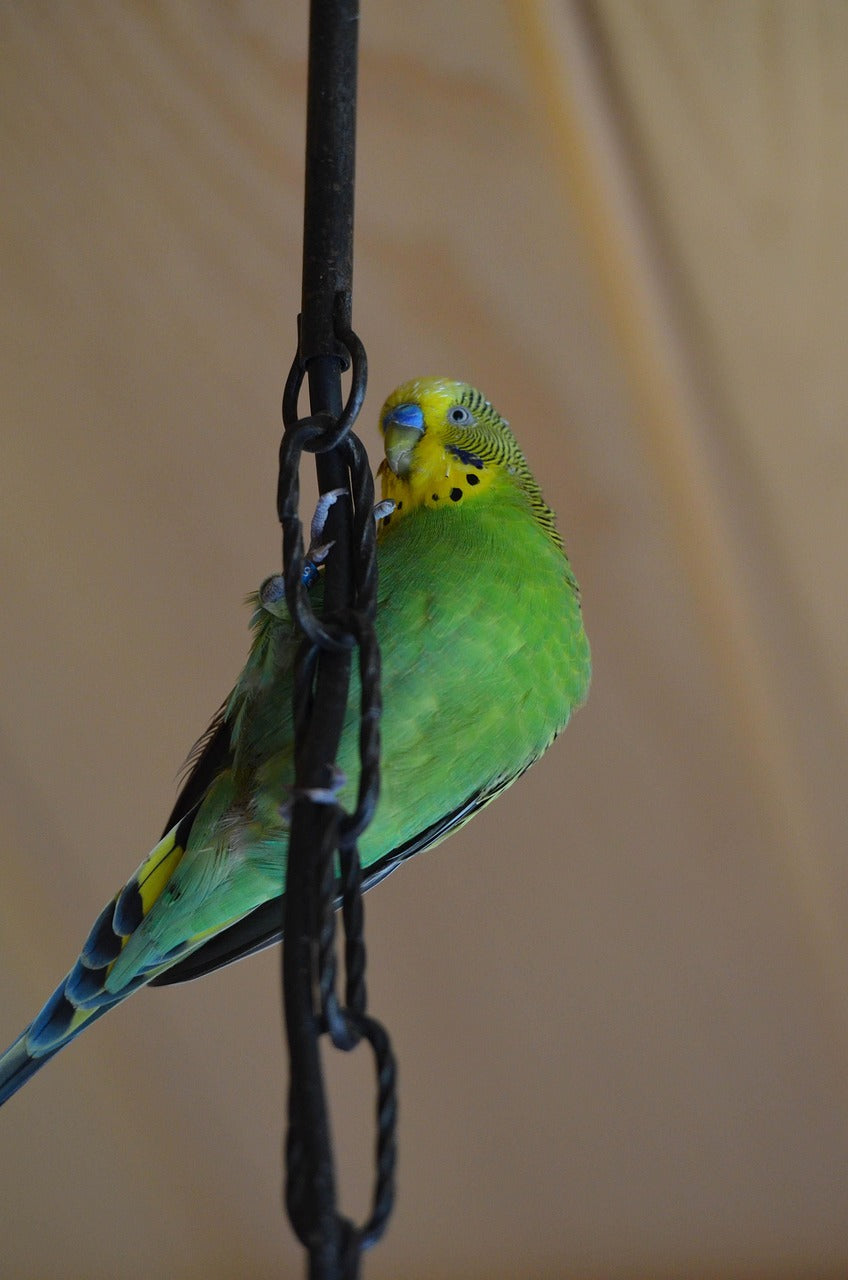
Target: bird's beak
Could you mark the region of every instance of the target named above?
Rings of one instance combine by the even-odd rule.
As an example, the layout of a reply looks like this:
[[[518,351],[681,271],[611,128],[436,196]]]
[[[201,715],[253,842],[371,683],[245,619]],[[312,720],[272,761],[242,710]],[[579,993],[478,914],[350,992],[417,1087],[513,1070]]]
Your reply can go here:
[[[406,477],[410,470],[413,451],[424,433],[425,429],[423,410],[415,403],[398,404],[384,416],[383,425],[386,458],[390,469],[399,477]]]

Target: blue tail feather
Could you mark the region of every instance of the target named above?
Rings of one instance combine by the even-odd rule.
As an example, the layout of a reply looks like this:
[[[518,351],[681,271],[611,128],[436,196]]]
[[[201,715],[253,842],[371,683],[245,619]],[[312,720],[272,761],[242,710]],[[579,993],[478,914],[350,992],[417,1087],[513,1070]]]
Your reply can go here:
[[[53,1052],[39,1057],[33,1057],[26,1046],[27,1034],[25,1031],[0,1058],[0,1105],[25,1084],[38,1069],[53,1056]]]

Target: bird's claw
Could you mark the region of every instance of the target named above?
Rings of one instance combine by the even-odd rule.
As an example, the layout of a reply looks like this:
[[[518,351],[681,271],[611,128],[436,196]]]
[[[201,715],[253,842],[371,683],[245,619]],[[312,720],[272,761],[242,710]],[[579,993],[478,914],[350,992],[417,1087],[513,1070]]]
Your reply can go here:
[[[310,527],[310,544],[305,557],[302,578],[303,585],[307,588],[311,587],[318,577],[318,568],[326,559],[336,541],[332,540],[323,543],[319,541],[324,530],[329,510],[340,497],[346,496],[348,491],[342,487],[320,494]]]
[[[319,541],[323,532],[330,509],[340,497],[346,496],[348,492],[345,488],[336,488],[320,495],[312,518],[310,532],[310,548],[308,555],[312,558],[314,548]],[[328,543],[326,547],[327,551],[333,543]]]
[[[320,495],[310,526],[310,545],[305,555],[302,573],[302,583],[309,590],[317,579],[319,566],[325,562],[330,551],[335,544],[335,539],[324,542],[320,541],[330,509],[340,497],[346,496],[348,491],[342,488],[337,488]],[[282,575],[275,575],[264,582],[260,592],[260,599],[263,604],[276,603],[284,594],[284,580]],[[397,505],[390,499],[383,499],[375,504],[373,511],[374,520],[378,523],[392,514]]]
[[[296,788],[293,793],[293,798],[307,798],[314,803],[330,805],[335,804],[338,794],[345,786],[347,782],[347,776],[337,765],[333,765],[329,771],[329,778],[326,786]]]
[[[285,598],[285,580],[283,574],[274,574],[265,579],[259,588],[259,603],[264,607],[276,605]]]
[[[393,513],[396,507],[396,503],[390,499],[383,499],[375,504],[373,511],[373,516],[376,523],[382,520]]]

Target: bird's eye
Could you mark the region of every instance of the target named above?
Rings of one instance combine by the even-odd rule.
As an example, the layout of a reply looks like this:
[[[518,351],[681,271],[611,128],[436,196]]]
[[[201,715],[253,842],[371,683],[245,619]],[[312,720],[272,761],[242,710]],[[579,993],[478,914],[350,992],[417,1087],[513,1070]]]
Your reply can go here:
[[[453,425],[465,425],[469,424],[473,421],[473,417],[470,411],[462,405],[456,405],[449,410],[448,419]]]

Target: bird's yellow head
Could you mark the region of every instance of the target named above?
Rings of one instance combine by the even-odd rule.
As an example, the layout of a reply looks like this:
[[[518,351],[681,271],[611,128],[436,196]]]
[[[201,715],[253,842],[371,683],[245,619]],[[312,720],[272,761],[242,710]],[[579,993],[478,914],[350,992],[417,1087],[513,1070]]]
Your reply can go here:
[[[466,383],[440,378],[424,378],[405,383],[394,391],[381,410],[380,425],[385,444],[385,459],[379,468],[383,498],[392,500],[396,507],[390,519],[395,522],[417,508],[459,508],[484,496],[497,482],[510,484],[523,491],[537,520],[557,545],[561,545],[552,510],[548,507],[509,426],[481,393]]]

